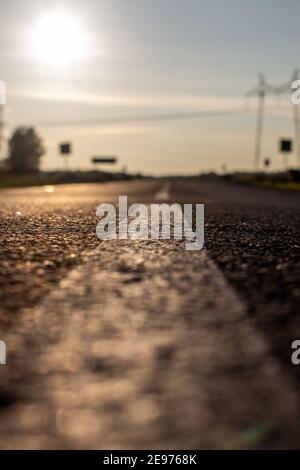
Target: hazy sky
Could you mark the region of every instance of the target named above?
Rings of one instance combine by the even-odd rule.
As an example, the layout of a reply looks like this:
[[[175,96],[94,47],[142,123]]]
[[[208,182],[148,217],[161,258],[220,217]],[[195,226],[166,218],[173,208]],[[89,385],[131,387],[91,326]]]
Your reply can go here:
[[[166,122],[140,122],[91,125],[86,121],[107,119],[116,117],[217,109],[236,109],[244,106],[244,92],[256,84],[257,72],[264,71],[269,81],[276,84],[288,80],[294,68],[300,67],[297,46],[300,42],[299,16],[300,12],[300,0],[208,0],[100,0],[70,1],[0,0],[0,79],[6,81],[7,91],[6,119],[10,129],[17,125],[36,125],[45,139],[47,153],[44,159],[44,168],[60,168],[62,163],[57,151],[57,143],[66,139],[74,142],[73,168],[88,167],[91,155],[111,154],[120,156],[120,168],[125,165],[131,171],[141,171],[155,173],[186,173],[219,168],[225,162],[229,168],[252,168],[255,122],[255,113]],[[41,18],[63,8],[67,14],[80,20],[82,35],[86,42],[86,55],[80,60],[61,66],[40,59],[33,52],[32,33]],[[264,155],[272,157],[275,167],[281,166],[281,159],[277,152],[277,137],[294,135],[288,96],[279,103],[277,99],[270,97],[264,144]],[[81,125],[48,126],[50,122],[67,121],[80,121]]]

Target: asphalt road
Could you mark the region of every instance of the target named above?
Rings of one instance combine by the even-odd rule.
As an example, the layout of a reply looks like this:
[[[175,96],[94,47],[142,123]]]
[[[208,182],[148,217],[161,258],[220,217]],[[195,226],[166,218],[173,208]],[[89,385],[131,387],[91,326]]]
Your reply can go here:
[[[0,339],[7,341],[7,365],[0,367],[0,448],[266,448],[284,448],[299,447],[299,369],[291,364],[291,342],[299,337],[300,195],[236,186],[210,181],[181,179],[168,181],[156,180],[89,185],[74,185],[1,191],[0,276]],[[99,242],[95,235],[97,205],[102,202],[117,203],[120,194],[127,195],[130,202],[151,203],[161,201],[205,204],[205,251],[187,253],[177,241]]]

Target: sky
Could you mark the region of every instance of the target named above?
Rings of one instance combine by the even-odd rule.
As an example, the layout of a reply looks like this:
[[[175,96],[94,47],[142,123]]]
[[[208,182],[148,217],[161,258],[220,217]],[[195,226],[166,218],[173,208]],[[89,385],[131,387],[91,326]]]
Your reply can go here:
[[[72,142],[74,150],[70,160],[72,169],[91,168],[90,157],[97,155],[116,155],[119,159],[117,169],[154,174],[186,174],[204,171],[220,171],[224,164],[229,170],[252,169],[257,103],[255,99],[244,100],[245,93],[257,83],[257,73],[263,71],[271,84],[283,83],[289,80],[293,70],[300,66],[297,44],[300,44],[300,30],[299,26],[300,4],[298,0],[209,0],[97,0],[73,1],[0,0],[0,79],[6,83],[8,101],[5,108],[6,134],[18,125],[35,126],[44,139],[46,151],[43,161],[43,169],[59,169],[63,167],[62,157],[58,154],[58,143],[66,141]],[[84,49],[82,56],[59,64],[49,58],[47,49],[43,57],[43,44],[36,32],[42,20],[60,11],[77,22]],[[290,98],[287,94],[281,98],[268,97],[263,142],[263,157],[271,157],[273,169],[282,168],[282,159],[278,152],[278,137],[293,137],[293,124]],[[237,114],[205,116],[195,119],[142,121],[133,117],[176,113],[205,112],[231,110],[244,111]],[[55,43],[56,31],[54,27],[49,40]],[[76,40],[70,52],[79,53]],[[61,40],[61,54],[67,38]],[[289,162],[293,164],[297,161],[292,154]],[[122,122],[121,117],[134,118]]]

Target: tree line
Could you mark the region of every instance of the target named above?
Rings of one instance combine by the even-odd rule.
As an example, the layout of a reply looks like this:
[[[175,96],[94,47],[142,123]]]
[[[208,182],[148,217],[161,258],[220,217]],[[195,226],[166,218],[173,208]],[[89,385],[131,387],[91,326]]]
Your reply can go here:
[[[24,174],[25,173],[34,173],[39,171],[41,159],[45,152],[45,148],[42,139],[36,130],[32,127],[19,127],[14,130],[8,142],[8,155],[4,167],[8,170],[14,173]]]

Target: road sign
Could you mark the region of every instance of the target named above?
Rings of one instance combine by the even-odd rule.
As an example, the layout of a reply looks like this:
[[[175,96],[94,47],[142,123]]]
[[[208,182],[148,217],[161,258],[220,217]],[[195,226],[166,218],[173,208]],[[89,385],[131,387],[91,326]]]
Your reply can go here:
[[[68,142],[64,142],[59,144],[59,148],[60,154],[64,157],[63,161],[64,160],[65,171],[69,171],[69,157],[72,152],[72,144]]]
[[[109,164],[113,164],[117,163],[117,157],[107,156],[105,157],[92,157],[91,161],[95,164],[105,164],[103,163]]]
[[[285,153],[291,153],[293,149],[293,141],[290,139],[282,139],[281,138],[279,148],[280,146],[280,152]]]
[[[290,154],[293,150],[293,143],[292,139],[282,139],[281,138],[279,147],[281,152],[283,156],[283,168],[286,172],[288,169],[288,154]]]
[[[60,153],[63,155],[67,155],[71,154],[72,150],[72,145],[69,143],[62,143],[59,145]]]

